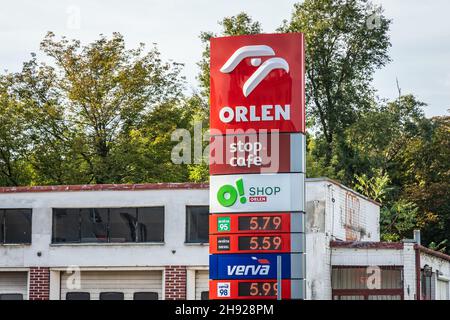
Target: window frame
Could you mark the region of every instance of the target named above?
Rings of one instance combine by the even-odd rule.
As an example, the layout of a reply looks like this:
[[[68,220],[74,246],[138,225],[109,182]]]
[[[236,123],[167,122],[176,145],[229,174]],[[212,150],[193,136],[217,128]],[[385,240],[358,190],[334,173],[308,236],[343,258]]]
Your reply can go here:
[[[140,210],[138,209],[158,209],[158,208],[162,209],[162,237],[160,241],[138,241],[135,243],[165,243],[165,237],[166,231],[165,233],[166,227],[166,215],[165,206],[150,206],[152,207],[146,206],[148,207],[137,207],[136,209],[137,225],[138,228],[141,223],[140,216]],[[136,240],[140,239],[140,234],[138,229],[134,232],[136,232]]]
[[[166,216],[166,209],[164,205],[159,205],[155,206],[129,207],[87,207],[73,208],[69,207],[65,208],[61,207],[56,208],[52,208],[52,226],[51,245],[61,245],[82,244],[88,245],[95,244],[114,244],[121,245],[144,244],[164,244],[165,242]],[[132,209],[135,211],[137,226],[139,225],[139,209],[145,209],[145,208],[162,210],[161,214],[162,224],[162,239],[159,241],[139,241],[137,229],[135,231],[135,237],[134,241],[123,242],[115,241],[111,241],[111,211],[121,209]],[[82,241],[82,214],[83,210],[106,210],[107,221],[106,223],[107,241]],[[78,217],[78,240],[67,242],[55,241],[56,237],[55,236],[55,212],[58,210],[76,210]]]
[[[99,293],[99,300],[102,301],[124,301],[125,299],[125,294],[124,292],[116,291],[104,291]],[[118,295],[122,298],[120,299],[102,299],[102,295]]]
[[[0,245],[31,245],[32,243],[32,237],[33,225],[32,221],[33,217],[33,209],[31,208],[0,208],[0,228],[2,228],[0,235],[1,235],[0,241]],[[7,225],[6,220],[8,211],[25,211],[26,214],[29,214],[30,219],[29,224],[29,241],[19,242],[8,242],[6,241],[7,237]]]
[[[21,301],[25,300],[24,297],[23,293],[1,293],[0,296],[0,301]],[[10,297],[8,298],[15,297],[20,297],[20,299],[4,299],[4,297]]]
[[[159,297],[160,299],[158,292],[154,291],[138,291],[133,293],[133,300],[136,301],[153,301],[160,300]],[[156,299],[136,299],[136,296],[139,295],[144,295],[147,294],[156,295]]]
[[[81,209],[84,209],[82,208],[52,208],[52,228],[51,243],[54,244],[78,244],[82,243],[81,240]],[[78,240],[74,241],[58,242],[55,241],[55,230],[56,226],[55,221],[55,212],[58,210],[78,210],[78,215],[76,220],[78,221]]]
[[[70,301],[86,301],[91,300],[91,294],[90,292],[82,291],[70,291],[72,292],[67,292],[65,296],[65,300]],[[89,298],[87,299],[75,299],[71,298],[69,299],[67,298],[71,296],[69,295],[77,295],[77,294],[82,296],[86,296]]]
[[[206,242],[200,241],[194,241],[189,239],[189,208],[204,207],[208,208],[207,213],[208,218],[207,225],[209,230],[209,220],[210,210],[209,205],[186,205],[185,210],[185,220],[186,218],[185,225],[185,243],[188,244],[209,244],[209,231],[208,233],[208,237]]]

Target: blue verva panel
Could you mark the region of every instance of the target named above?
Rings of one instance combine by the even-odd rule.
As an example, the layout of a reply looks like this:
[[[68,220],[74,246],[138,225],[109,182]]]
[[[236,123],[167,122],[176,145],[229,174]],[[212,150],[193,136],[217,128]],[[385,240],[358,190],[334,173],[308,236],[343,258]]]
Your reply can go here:
[[[220,254],[210,255],[210,279],[216,280],[231,279],[277,279],[277,256],[282,256],[282,279],[289,279],[291,276],[291,254],[287,253],[280,254],[273,253],[271,254]]]

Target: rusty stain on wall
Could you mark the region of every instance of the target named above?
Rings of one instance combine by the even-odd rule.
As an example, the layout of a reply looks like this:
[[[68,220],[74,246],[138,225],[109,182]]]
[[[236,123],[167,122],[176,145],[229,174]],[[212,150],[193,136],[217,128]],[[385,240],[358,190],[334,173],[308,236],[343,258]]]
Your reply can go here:
[[[355,241],[361,239],[361,235],[360,214],[361,216],[360,202],[359,198],[351,192],[346,192],[345,197],[345,221],[344,225],[346,236],[346,241]]]

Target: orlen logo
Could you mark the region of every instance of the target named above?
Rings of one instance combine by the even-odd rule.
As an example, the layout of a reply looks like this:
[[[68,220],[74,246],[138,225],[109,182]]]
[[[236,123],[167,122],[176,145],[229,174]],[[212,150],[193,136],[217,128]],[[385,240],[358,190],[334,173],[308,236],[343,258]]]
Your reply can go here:
[[[251,59],[251,65],[258,68],[248,79],[244,84],[243,89],[243,94],[247,98],[250,94],[272,70],[278,69],[282,69],[289,73],[289,64],[285,59],[277,57],[271,58],[261,64],[261,57],[266,56],[275,56],[275,51],[270,47],[266,45],[252,45],[250,46],[244,46],[236,50],[226,62],[220,70],[223,73],[230,73],[238,66],[240,62],[246,58],[255,57]]]
[[[251,257],[251,259],[256,261],[259,263],[256,265],[241,265],[227,266],[227,274],[230,276],[234,275],[239,276],[245,276],[249,275],[254,276],[266,276],[269,274],[270,268],[270,263],[268,259],[259,259],[256,257]]]
[[[210,84],[210,126],[211,130],[221,130],[217,135],[226,133],[228,129],[278,130],[280,132],[304,132],[304,72],[303,35],[294,33],[286,34],[261,34],[211,38],[210,67],[211,80]]]

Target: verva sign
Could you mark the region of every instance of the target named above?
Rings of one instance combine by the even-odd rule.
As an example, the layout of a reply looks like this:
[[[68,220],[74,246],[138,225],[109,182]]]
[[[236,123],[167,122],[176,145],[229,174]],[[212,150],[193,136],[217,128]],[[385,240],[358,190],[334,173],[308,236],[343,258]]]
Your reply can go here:
[[[211,113],[210,128],[219,130],[225,134],[225,129],[273,129],[282,132],[305,132],[304,62],[304,42],[303,35],[299,33],[289,34],[265,34],[215,38],[211,38],[211,56],[210,60],[211,88]]]
[[[276,254],[264,253],[259,253],[251,254],[243,253],[241,254],[214,254],[210,255],[210,279],[216,280],[227,279],[277,279],[277,256],[281,256],[282,262],[281,272],[283,280],[293,278],[300,279],[304,278],[305,272],[305,265],[304,254],[298,253],[280,253]]]

